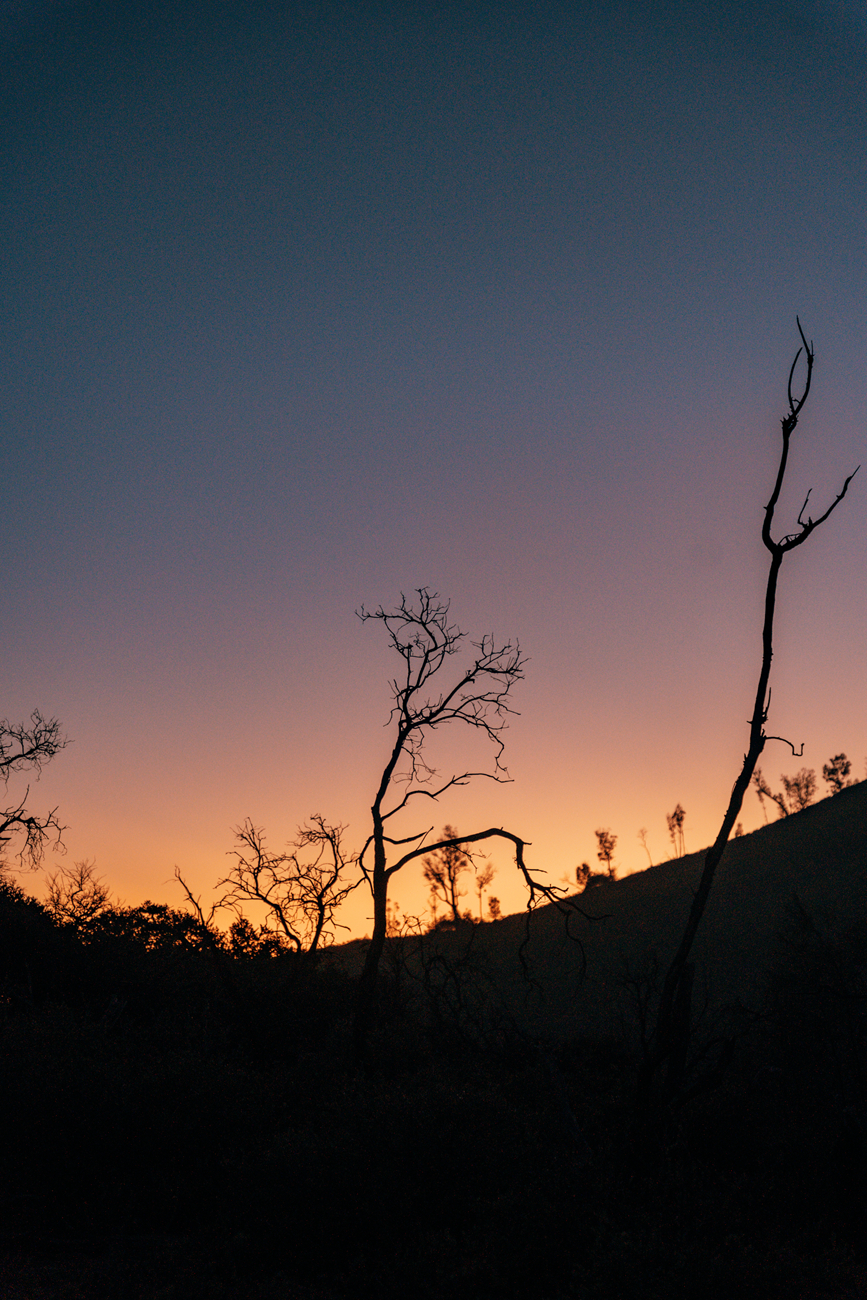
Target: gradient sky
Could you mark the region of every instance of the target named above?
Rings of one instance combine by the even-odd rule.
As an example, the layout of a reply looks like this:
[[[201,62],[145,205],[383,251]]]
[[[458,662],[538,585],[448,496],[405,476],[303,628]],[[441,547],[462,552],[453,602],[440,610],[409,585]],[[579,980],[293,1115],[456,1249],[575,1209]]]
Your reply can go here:
[[[816,345],[815,387],[797,434],[778,532],[790,532],[807,487],[826,504],[865,454],[865,233],[867,229],[867,11],[863,5],[793,0],[710,6],[706,3],[297,3],[19,3],[3,6],[2,239],[5,255],[1,396],[5,598],[0,712],[19,720],[36,707],[60,717],[72,742],[30,792],[34,808],[60,805],[70,862],[89,857],[123,899],[179,902],[174,865],[203,893],[227,867],[233,827],[249,815],[279,848],[310,813],[345,823],[359,845],[387,750],[390,660],[381,631],[353,614],[424,584],[450,598],[454,618],[470,635],[518,639],[530,660],[505,751],[513,785],[479,784],[418,812],[409,828],[503,825],[533,842],[527,860],[555,880],[595,853],[595,827],[613,829],[623,872],[646,866],[640,826],[656,860],[669,855],[665,815],[682,803],[688,850],[712,840],[744,751],[758,668],[765,561],[759,530],[775,471],[797,312]],[[837,513],[783,568],[769,730],[806,744],[803,760],[772,744],[762,764],[771,781],[845,749],[860,777],[865,763],[865,468]],[[514,911],[523,898],[504,853],[493,891]],[[406,911],[424,905],[417,875],[394,890]],[[357,894],[349,921],[362,933],[371,905]],[[748,830],[763,820],[752,793],[742,815]],[[457,761],[479,761],[471,742]]]

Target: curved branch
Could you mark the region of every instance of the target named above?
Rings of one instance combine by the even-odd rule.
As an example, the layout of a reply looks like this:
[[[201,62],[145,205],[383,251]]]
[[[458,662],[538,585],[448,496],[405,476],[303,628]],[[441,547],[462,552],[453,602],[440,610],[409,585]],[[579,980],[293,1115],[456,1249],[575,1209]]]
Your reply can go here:
[[[770,741],[776,741],[788,745],[792,751],[793,757],[803,757],[804,742],[801,742],[800,749],[796,750],[793,742],[785,738],[773,735],[764,735],[765,742]]]

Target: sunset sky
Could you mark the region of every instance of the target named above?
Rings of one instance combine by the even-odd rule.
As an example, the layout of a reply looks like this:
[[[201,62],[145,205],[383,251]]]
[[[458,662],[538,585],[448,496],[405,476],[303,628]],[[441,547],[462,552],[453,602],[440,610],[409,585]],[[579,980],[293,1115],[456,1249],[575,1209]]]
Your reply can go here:
[[[61,718],[71,743],[30,790],[34,809],[59,805],[70,862],[91,858],[121,899],[179,902],[174,866],[204,895],[227,867],[233,827],[249,815],[279,849],[311,813],[348,825],[348,842],[360,845],[388,746],[390,656],[381,630],[354,615],[424,585],[442,594],[470,638],[518,639],[529,660],[506,743],[511,785],[478,784],[416,811],[403,829],[504,826],[532,842],[527,861],[554,881],[595,855],[595,828],[611,827],[622,872],[648,864],[636,832],[644,826],[654,861],[670,855],[665,815],[681,802],[688,850],[713,839],[744,750],[758,669],[766,558],[759,531],[775,473],[788,370],[797,346],[796,313],[817,347],[814,388],[797,433],[777,534],[791,532],[807,488],[822,509],[866,455],[867,11],[864,4],[785,0],[732,3],[254,3],[18,3],[4,6],[2,45],[2,450],[5,601],[0,713],[19,721],[35,707]],[[773,743],[761,763],[770,781],[846,750],[859,777],[865,769],[867,466],[832,519],[783,566],[769,731],[805,744],[802,760]],[[513,911],[523,896],[503,850],[493,891]],[[425,905],[417,875],[394,891],[408,912]],[[442,758],[475,766],[482,756],[471,738]],[[357,894],[348,921],[363,934],[371,905]],[[747,830],[763,822],[753,793],[742,814]]]

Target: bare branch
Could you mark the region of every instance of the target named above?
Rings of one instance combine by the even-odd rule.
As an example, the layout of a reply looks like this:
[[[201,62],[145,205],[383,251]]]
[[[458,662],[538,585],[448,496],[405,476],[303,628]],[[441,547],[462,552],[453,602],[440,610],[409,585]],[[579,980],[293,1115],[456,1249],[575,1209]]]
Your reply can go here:
[[[458,837],[445,838],[433,844],[420,847],[406,854],[387,871],[389,877],[414,860],[425,854],[432,854],[456,847],[463,847],[493,838],[505,839],[515,846],[515,864],[523,877],[528,890],[528,907],[531,911],[542,902],[555,904],[561,912],[565,908],[572,912],[577,912],[589,920],[599,919],[593,914],[584,912],[569,895],[569,891],[565,887],[545,884],[531,873],[525,862],[524,851],[529,843],[513,833],[500,828],[490,828]]]
[[[23,836],[23,842],[16,856],[21,866],[30,869],[36,869],[41,865],[47,845],[53,839],[55,848],[62,848],[62,835],[65,828],[58,820],[56,807],[43,816],[26,812],[26,804],[29,793],[29,785],[20,802],[15,806],[0,812],[0,855],[14,837]]]
[[[841,490],[824,513],[816,519],[808,518],[806,523],[803,518],[812,490],[808,492],[797,518],[798,532],[786,535],[778,542],[773,541],[770,530],[786,470],[791,436],[798,422],[798,418],[810,391],[815,356],[812,343],[808,344],[799,320],[798,327],[803,346],[798,349],[789,374],[788,389],[789,412],[781,421],[783,440],[780,462],[772,494],[766,507],[762,538],[765,545],[772,554],[778,557],[802,544],[818,526],[824,522],[844,498],[852,480],[859,470],[860,465],[846,478]],[[802,352],[806,355],[807,371],[803,392],[797,399],[793,394],[792,385],[796,367]]]
[[[34,768],[38,771],[69,743],[62,735],[57,718],[45,719],[39,710],[33,710],[29,723],[12,724],[7,718],[0,721],[0,779],[7,783],[11,774],[29,768]]]
[[[225,896],[221,897],[212,904],[206,917],[199,897],[195,896],[187,883],[182,876],[179,868],[175,866],[174,877],[183,890],[186,900],[203,930],[209,933],[215,928],[217,914],[227,906]]]
[[[322,816],[316,815],[300,828],[289,852],[273,853],[267,847],[264,831],[248,819],[234,831],[238,847],[230,853],[236,860],[228,875],[218,882],[217,888],[225,890],[215,908],[229,908],[241,919],[245,905],[252,902],[265,908],[264,932],[278,937],[296,952],[314,953],[318,948],[333,942],[336,910],[359,882],[348,883],[347,878],[353,859],[345,854],[342,843],[345,826],[328,824]]]
[[[436,790],[430,790],[420,787],[409,789],[399,803],[389,810],[382,813],[383,822],[394,816],[405,808],[412,797],[421,796],[436,800],[450,788],[466,786],[471,780],[478,778],[494,780],[502,784],[508,783],[510,778],[489,772],[481,771],[473,771],[460,774],[451,778]],[[412,780],[411,774],[406,774],[402,777],[395,776],[394,780]]]
[[[804,742],[801,742],[799,749],[796,749],[794,743],[785,738],[777,736],[765,735],[765,741],[776,741],[789,746],[794,757],[803,757]]]
[[[790,413],[787,419],[791,420],[793,428],[809,394],[815,357],[812,341],[808,344],[798,317],[796,317],[797,325],[802,342],[802,347],[798,349],[790,370],[787,389]],[[798,361],[801,355],[802,351],[806,354],[807,368],[805,383],[801,396],[797,399],[793,398],[792,384]]]
[[[62,867],[47,878],[47,907],[56,922],[69,924],[80,930],[86,930],[90,925],[108,906],[110,901],[110,891],[103,879],[97,876],[94,861],[83,860],[70,867]]]
[[[689,1038],[694,965],[690,960],[693,943],[706,906],[715,874],[750,784],[754,782],[761,800],[769,796],[785,814],[788,810],[783,796],[775,796],[763,778],[757,763],[769,738],[764,729],[770,705],[769,681],[773,654],[773,629],[778,578],[784,556],[801,544],[825,521],[844,497],[857,469],[847,477],[839,494],[820,518],[804,520],[809,493],[798,516],[799,531],[774,542],[770,531],[785,475],[791,436],[809,394],[815,357],[812,345],[808,343],[799,319],[797,323],[801,341],[789,374],[787,392],[789,411],[781,421],[782,445],[775,483],[766,507],[761,536],[771,558],[766,586],[762,635],[762,658],[750,726],[749,746],[734,786],[716,839],[708,851],[679,946],[666,973],[655,1027],[643,1066],[639,1091],[640,1103],[647,1118],[651,1102],[651,1086],[657,1071],[667,1062],[667,1099],[685,1095],[685,1065]],[[808,774],[805,770],[792,779],[792,796],[799,804],[810,795]],[[801,352],[805,354],[807,372],[801,396],[795,396],[792,383]]]
[[[7,787],[11,775],[30,769],[40,773],[43,765],[51,760],[69,742],[62,736],[58,719],[46,719],[38,710],[34,710],[28,723],[13,723],[6,719],[0,720],[0,778]],[[43,816],[28,812],[26,806],[30,790],[29,784],[21,800],[12,806],[0,811],[0,854],[12,840],[21,837],[22,841],[17,857],[22,867],[37,868],[42,861],[47,844],[53,838],[56,847],[60,847],[64,828],[58,820],[56,807]]]

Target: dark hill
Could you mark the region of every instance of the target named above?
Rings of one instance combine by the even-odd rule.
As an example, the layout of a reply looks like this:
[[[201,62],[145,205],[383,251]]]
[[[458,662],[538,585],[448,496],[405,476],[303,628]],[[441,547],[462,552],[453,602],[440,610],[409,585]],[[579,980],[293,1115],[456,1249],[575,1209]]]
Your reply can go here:
[[[757,1008],[763,997],[766,971],[780,953],[798,903],[820,925],[841,931],[864,915],[867,898],[867,781],[851,787],[805,810],[731,841],[723,856],[694,950],[699,984],[714,1005],[738,1000]],[[570,927],[585,952],[586,972],[582,978],[579,944],[565,934],[562,916],[552,907],[541,908],[532,916],[529,955],[533,976],[543,992],[532,998],[513,956],[525,933],[525,917],[517,915],[485,928],[484,945],[495,964],[510,1004],[523,1021],[532,1016],[548,1032],[573,1034],[614,1029],[627,1010],[623,976],[640,974],[654,957],[663,972],[679,941],[705,857],[706,849],[612,882],[604,882],[575,900],[595,921],[576,918]]]
[[[446,962],[463,963],[469,941],[473,966],[488,971],[490,1000],[500,1001],[525,1031],[562,1036],[617,1033],[632,1011],[626,981],[656,967],[663,974],[680,939],[707,850],[703,850],[612,882],[606,880],[573,900],[590,918],[573,914],[567,931],[562,913],[552,906],[539,907],[530,918],[530,942],[524,948],[530,980],[517,955],[527,936],[527,914],[518,913],[493,923],[438,935],[436,943]],[[756,1011],[763,1005],[768,973],[784,951],[784,938],[801,908],[822,928],[839,934],[867,914],[867,782],[862,782],[797,813],[731,841],[725,851],[694,948],[699,995],[715,1006],[739,1002]],[[331,960],[351,974],[360,969],[365,943],[356,941],[332,950]],[[418,940],[394,941],[411,969]]]

